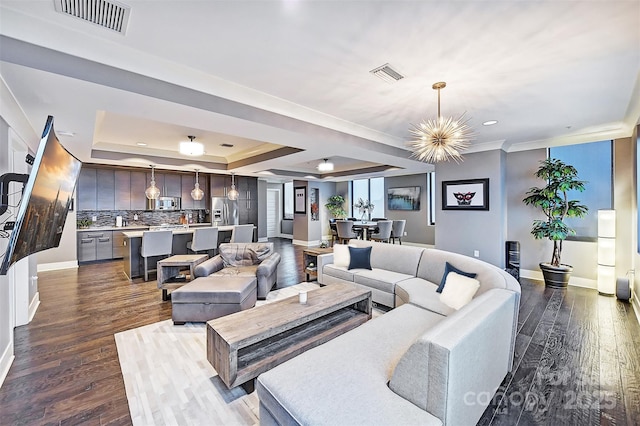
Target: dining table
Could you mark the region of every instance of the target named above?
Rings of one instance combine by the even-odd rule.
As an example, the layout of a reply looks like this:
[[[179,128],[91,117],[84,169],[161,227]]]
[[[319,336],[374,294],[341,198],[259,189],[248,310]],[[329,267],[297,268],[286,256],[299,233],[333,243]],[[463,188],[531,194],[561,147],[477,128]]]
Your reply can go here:
[[[373,221],[354,221],[353,226],[354,231],[361,230],[362,232],[362,236],[363,240],[368,240],[369,230],[375,231],[374,230],[378,227],[377,222]]]

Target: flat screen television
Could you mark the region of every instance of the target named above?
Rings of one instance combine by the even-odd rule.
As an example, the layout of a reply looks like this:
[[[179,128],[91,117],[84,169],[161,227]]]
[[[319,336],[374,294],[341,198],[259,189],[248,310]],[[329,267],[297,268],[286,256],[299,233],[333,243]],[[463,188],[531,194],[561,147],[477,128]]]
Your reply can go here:
[[[59,246],[66,219],[82,163],[64,148],[60,143],[54,132],[53,117],[48,116],[42,136],[33,164],[32,170],[24,187],[22,197],[12,232],[9,238],[9,242],[0,267],[0,275],[6,275],[9,267],[19,260],[34,253]]]
[[[389,188],[387,196],[387,210],[420,210],[420,186],[416,186],[414,187],[409,187]]]

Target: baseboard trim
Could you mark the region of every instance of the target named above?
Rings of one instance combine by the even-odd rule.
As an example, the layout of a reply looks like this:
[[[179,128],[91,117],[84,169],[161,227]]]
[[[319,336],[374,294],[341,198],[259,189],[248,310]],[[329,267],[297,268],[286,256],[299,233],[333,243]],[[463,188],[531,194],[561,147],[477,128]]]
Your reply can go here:
[[[577,287],[587,288],[597,290],[597,281],[595,280],[572,276],[571,276],[569,281],[569,285]],[[535,271],[531,270],[521,269],[520,272],[520,276],[524,278],[533,279],[543,281],[543,276],[541,271]]]
[[[78,261],[67,261],[65,262],[59,262],[39,264],[37,266],[37,271],[40,272],[58,270],[67,269],[78,268]]]
[[[268,238],[266,237],[260,237],[259,239],[258,237],[258,242],[268,242]]]
[[[14,359],[15,359],[13,347],[13,335],[11,340],[3,352],[0,358],[0,387],[1,387],[8,373]]]
[[[299,245],[309,247],[315,247],[320,246],[321,242],[320,240],[309,241],[292,239],[292,244],[297,245]]]
[[[29,305],[29,310],[28,308],[29,316],[29,321],[30,323],[33,319],[35,315],[40,303],[39,296],[39,292],[36,292]]]
[[[635,313],[636,318],[639,324],[640,324],[640,303],[634,292],[632,292],[632,296],[631,303],[633,309]]]

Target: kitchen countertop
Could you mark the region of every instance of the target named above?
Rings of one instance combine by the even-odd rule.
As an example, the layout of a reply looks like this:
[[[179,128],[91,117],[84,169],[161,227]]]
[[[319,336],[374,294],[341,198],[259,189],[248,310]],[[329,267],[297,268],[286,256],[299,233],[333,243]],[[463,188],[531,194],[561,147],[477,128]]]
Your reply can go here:
[[[125,232],[137,230],[148,230],[150,225],[129,225],[127,226],[118,227],[114,226],[97,226],[86,228],[77,228],[76,231],[81,232],[104,231],[123,231]],[[197,223],[188,225],[188,228],[180,229],[182,231],[187,231],[190,229],[197,227],[204,227],[211,226],[211,223]]]
[[[139,230],[138,231],[132,230],[130,231],[123,232],[124,236],[128,238],[141,238],[144,232]],[[189,228],[169,229],[175,234],[187,234],[193,232],[194,228],[190,226]],[[221,231],[232,231],[235,225],[221,225],[216,227]]]

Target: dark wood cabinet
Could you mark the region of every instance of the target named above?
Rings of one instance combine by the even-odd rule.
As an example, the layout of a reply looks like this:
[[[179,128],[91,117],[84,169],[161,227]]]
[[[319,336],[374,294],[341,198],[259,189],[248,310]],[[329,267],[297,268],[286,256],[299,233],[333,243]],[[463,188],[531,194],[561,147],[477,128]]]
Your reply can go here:
[[[206,175],[199,174],[199,183],[200,187],[204,192],[204,197],[200,200],[194,200],[191,195],[191,192],[194,188],[195,184],[195,172],[193,176],[186,175],[182,175],[181,179],[182,189],[182,209],[205,209],[207,200],[211,195],[210,189]]]
[[[115,170],[115,199],[114,210],[131,210],[131,172],[124,170]]]
[[[96,169],[86,167],[82,167],[78,181],[77,190],[78,210],[96,210],[97,202],[97,192]]]
[[[213,174],[209,176],[210,182],[211,193],[210,197],[226,197],[231,185],[231,177],[226,175],[221,175]]]
[[[146,176],[146,172],[140,172],[132,171],[130,174],[130,210],[146,210],[146,199],[145,191],[147,187]]]
[[[175,174],[165,173],[164,176],[164,183],[163,187],[160,187],[162,196],[181,197],[182,192],[181,174]]]

